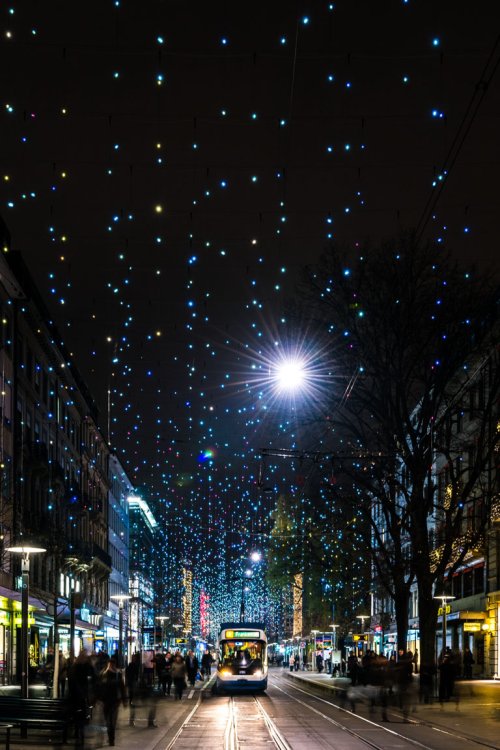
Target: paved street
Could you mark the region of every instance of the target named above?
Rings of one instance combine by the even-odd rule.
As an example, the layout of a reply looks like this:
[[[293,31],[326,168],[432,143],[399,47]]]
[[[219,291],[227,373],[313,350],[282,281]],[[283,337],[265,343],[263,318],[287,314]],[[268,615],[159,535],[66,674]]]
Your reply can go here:
[[[387,721],[382,721],[380,704],[371,705],[371,694],[361,687],[355,694],[355,712],[351,711],[350,701],[345,701],[350,680],[305,672],[291,673],[285,669],[275,668],[270,670],[269,688],[264,695],[213,695],[211,688],[213,683],[197,684],[195,689],[187,690],[181,702],[169,697],[158,697],[156,704],[156,727],[147,726],[148,706],[136,707],[135,726],[130,726],[128,709],[120,709],[116,737],[116,746],[125,750],[238,750],[260,750],[276,747],[280,750],[312,750],[316,748],[342,750],[366,750],[367,746],[384,750],[405,750],[416,746],[430,750],[470,750],[474,747],[500,748],[500,683],[489,681],[459,683],[458,700],[452,703],[423,705],[411,698],[406,719],[395,701],[390,701],[387,710]],[[98,705],[86,733],[85,746],[88,750],[108,746],[103,717]],[[57,743],[55,737],[30,734],[30,748],[43,748]],[[11,747],[21,747],[15,737]]]

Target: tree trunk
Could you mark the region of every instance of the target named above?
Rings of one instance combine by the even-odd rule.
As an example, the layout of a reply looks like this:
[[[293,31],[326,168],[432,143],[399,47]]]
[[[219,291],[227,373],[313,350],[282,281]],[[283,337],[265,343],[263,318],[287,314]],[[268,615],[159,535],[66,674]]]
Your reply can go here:
[[[420,642],[420,676],[421,686],[425,687],[427,692],[430,688],[434,676],[436,673],[436,637],[438,601],[432,598],[432,582],[429,580],[419,580],[418,588],[419,600],[419,620]]]
[[[397,632],[397,651],[401,650],[406,651],[407,645],[408,623],[408,604],[409,598],[408,587],[405,585],[399,592],[396,588],[394,598]]]

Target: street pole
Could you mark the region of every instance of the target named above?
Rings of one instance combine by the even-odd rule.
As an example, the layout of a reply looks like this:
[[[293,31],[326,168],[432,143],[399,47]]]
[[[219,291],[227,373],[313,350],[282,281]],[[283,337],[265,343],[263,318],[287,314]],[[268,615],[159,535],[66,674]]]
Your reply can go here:
[[[21,565],[22,575],[21,610],[21,694],[22,698],[28,698],[29,651],[29,613],[28,609],[29,585],[29,553],[22,557]]]
[[[7,552],[21,555],[21,623],[20,664],[21,698],[28,698],[29,680],[29,635],[30,631],[29,624],[29,593],[30,553],[37,553],[46,552],[45,548],[30,546],[14,546],[6,549]],[[23,729],[22,736],[25,736],[25,729]]]
[[[116,595],[111,595],[110,599],[116,600],[118,603],[119,631],[118,652],[118,664],[119,668],[123,668],[123,618],[124,602],[132,597],[127,594],[118,594]]]

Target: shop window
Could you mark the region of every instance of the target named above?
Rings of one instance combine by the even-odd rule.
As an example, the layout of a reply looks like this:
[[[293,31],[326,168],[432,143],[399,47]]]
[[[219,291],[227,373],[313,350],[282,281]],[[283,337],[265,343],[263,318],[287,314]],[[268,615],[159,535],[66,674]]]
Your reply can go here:
[[[474,572],[474,593],[484,593],[484,567],[482,566],[474,569],[473,574]]]
[[[462,598],[462,578],[460,574],[453,576],[452,581],[452,595],[456,598]]]
[[[468,571],[463,574],[463,596],[466,597],[473,595],[473,571]]]

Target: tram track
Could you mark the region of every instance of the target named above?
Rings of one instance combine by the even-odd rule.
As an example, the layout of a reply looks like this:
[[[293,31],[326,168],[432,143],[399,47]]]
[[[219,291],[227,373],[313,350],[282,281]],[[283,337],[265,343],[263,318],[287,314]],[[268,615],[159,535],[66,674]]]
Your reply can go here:
[[[302,693],[308,697],[325,704],[349,716],[354,717],[370,726],[376,727],[388,734],[422,750],[436,750],[435,746],[431,746],[386,726],[382,723],[375,722],[359,714],[356,714],[342,706],[325,699],[306,689],[293,685],[290,689]],[[375,742],[354,729],[326,714],[303,700],[296,697],[273,681],[271,686],[299,704],[350,735],[355,737],[374,750],[386,750],[386,746]],[[407,720],[409,724],[424,726],[443,735],[447,735],[455,740],[461,740],[466,743],[494,750],[498,750],[498,746],[455,730],[450,729],[422,719],[411,718]]]
[[[245,697],[252,702],[248,706],[248,700],[244,703],[235,696],[230,696],[228,706],[228,717],[224,739],[224,750],[239,750],[242,745],[248,748],[248,740],[241,731],[240,706],[244,706],[245,711],[245,721],[251,724],[253,739],[258,735],[260,741],[266,741],[270,738],[277,750],[292,750],[290,746],[265,708],[261,700],[255,696],[239,696],[239,698]],[[265,730],[265,737],[259,736],[264,733],[259,731],[260,719]],[[257,710],[256,714],[250,710],[250,706],[255,706]]]

